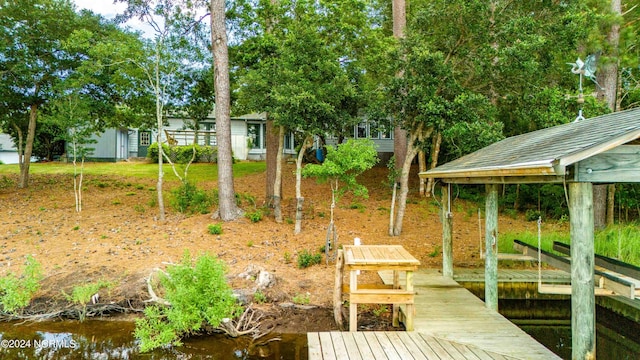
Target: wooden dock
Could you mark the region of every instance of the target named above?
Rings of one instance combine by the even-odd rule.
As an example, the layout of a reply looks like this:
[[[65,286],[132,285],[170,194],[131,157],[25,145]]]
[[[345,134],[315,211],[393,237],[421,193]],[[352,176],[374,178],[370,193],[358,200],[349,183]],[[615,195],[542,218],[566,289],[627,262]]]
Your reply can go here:
[[[561,359],[521,329],[500,314],[485,307],[484,302],[453,280],[442,276],[437,270],[422,269],[414,273],[414,288],[417,293],[415,299],[416,316],[414,318],[414,325],[415,331],[428,335],[467,345],[472,345],[484,350],[498,353],[518,359]],[[392,281],[392,273],[381,273],[384,282]]]
[[[508,320],[498,313],[486,308],[484,302],[453,280],[442,276],[437,270],[421,269],[413,274],[416,313],[414,319],[414,332],[371,332],[345,333],[337,332],[308,334],[309,350],[309,360],[330,359],[424,359],[430,360],[449,359],[510,359],[547,360],[560,358]],[[393,283],[393,272],[380,272],[381,277],[386,284]]]
[[[463,344],[415,332],[396,331],[398,332],[336,332],[308,333],[309,360],[323,359],[328,360],[451,360],[467,359],[488,360],[515,360],[515,358],[483,350],[475,346]]]

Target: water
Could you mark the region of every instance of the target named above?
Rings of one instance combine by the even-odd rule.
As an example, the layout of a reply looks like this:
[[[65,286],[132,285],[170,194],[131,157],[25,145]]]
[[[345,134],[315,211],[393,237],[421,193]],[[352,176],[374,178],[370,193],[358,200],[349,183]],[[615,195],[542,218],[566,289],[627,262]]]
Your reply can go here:
[[[72,321],[46,322],[25,324],[5,323],[0,324],[0,359],[56,359],[69,360],[92,359],[214,359],[270,360],[291,359],[307,360],[308,351],[305,334],[286,334],[272,335],[253,342],[247,338],[234,339],[221,335],[194,337],[185,341],[183,346],[169,349],[163,349],[143,354],[139,353],[137,344],[132,335],[134,327],[133,322],[121,321],[88,320],[83,323]]]
[[[518,300],[500,300],[500,312],[546,347],[564,359],[571,359],[572,344],[571,317],[571,308],[570,300],[540,300],[536,301]],[[597,305],[596,310],[596,359],[636,360],[640,358],[640,325]]]
[[[133,321],[88,320],[83,323],[71,321],[32,323],[0,323],[0,359],[59,359],[68,360],[91,359],[154,359],[283,360],[287,359],[306,360],[308,356],[306,334],[283,334],[266,337],[255,342],[247,338],[232,339],[222,335],[196,337],[186,340],[183,346],[140,354],[135,340],[132,335],[134,328]],[[499,306],[502,313],[541,343],[564,359],[571,359],[571,347],[570,300],[501,300]],[[597,321],[596,350],[598,359],[638,360],[640,352],[640,325],[597,306]]]

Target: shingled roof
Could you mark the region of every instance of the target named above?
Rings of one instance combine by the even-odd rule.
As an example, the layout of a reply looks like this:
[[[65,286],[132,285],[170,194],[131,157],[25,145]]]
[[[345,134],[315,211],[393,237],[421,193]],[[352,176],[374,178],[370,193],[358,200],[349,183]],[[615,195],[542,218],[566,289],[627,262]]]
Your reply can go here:
[[[640,107],[630,110],[622,111],[552,127],[508,138],[428,171],[420,173],[420,177],[427,178],[450,179],[454,182],[463,182],[461,178],[514,177],[562,177],[566,175],[567,167],[582,160],[640,138]]]

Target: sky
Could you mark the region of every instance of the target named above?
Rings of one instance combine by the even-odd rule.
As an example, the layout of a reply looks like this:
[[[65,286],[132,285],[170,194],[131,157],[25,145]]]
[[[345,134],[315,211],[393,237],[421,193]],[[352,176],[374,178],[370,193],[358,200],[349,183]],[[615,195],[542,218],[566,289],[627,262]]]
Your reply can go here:
[[[113,0],[71,0],[75,4],[78,11],[84,8],[92,11],[103,16],[108,19],[113,19],[118,14],[123,13],[126,8],[126,4],[120,2],[115,4]],[[125,24],[133,29],[141,31],[148,36],[151,36],[152,32],[149,27],[137,20],[134,19],[129,21]]]
[[[114,4],[112,0],[72,0],[77,5],[78,10],[83,8],[88,9],[96,13],[100,14],[109,19],[113,18],[116,14],[121,13],[126,9],[126,4],[120,3]]]

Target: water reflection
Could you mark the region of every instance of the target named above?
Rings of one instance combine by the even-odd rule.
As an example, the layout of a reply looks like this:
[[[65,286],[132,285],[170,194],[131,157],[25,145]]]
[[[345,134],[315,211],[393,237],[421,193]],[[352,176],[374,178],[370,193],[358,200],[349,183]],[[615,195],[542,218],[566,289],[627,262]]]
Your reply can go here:
[[[140,354],[135,340],[132,335],[134,327],[133,322],[92,320],[81,323],[74,321],[49,322],[43,323],[0,324],[0,359],[57,359],[68,360],[91,359],[101,360],[122,359],[231,359],[254,360],[307,359],[306,335],[284,334],[252,342],[249,338],[233,339],[223,336],[211,336],[190,338],[180,348],[168,348],[148,353]]]

